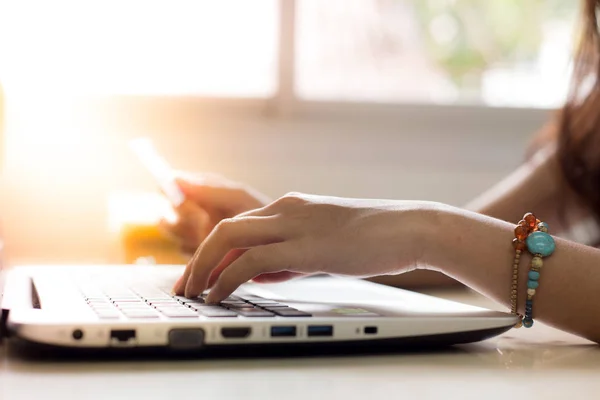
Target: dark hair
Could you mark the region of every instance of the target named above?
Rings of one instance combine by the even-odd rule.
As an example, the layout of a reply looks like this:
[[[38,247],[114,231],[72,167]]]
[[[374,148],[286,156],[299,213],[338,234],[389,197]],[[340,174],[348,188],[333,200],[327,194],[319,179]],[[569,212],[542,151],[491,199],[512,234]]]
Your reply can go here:
[[[558,160],[567,183],[593,213],[600,222],[600,35],[597,14],[600,9],[600,0],[584,0],[582,10],[581,36],[577,48],[574,61],[573,78],[567,100],[559,115],[558,126]]]

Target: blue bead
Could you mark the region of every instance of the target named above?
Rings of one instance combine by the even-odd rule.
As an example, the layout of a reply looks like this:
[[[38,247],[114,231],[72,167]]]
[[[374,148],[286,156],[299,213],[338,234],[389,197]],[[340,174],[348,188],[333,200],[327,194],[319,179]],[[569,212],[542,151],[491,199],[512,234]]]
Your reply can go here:
[[[533,323],[533,320],[529,318],[525,318],[522,323],[524,327],[528,328],[532,327]]]
[[[539,254],[544,257],[550,256],[554,252],[555,248],[555,243],[553,238],[549,234],[542,232],[537,231],[532,233],[527,237],[526,242],[528,249],[531,254]]]
[[[540,222],[537,226],[539,227],[537,228],[541,230],[541,228],[546,228],[546,230],[549,230],[549,225],[545,222]]]
[[[531,289],[535,289],[539,287],[539,282],[531,280],[530,279],[527,283],[527,287]]]
[[[532,280],[536,281],[538,280],[540,276],[539,272],[535,271],[529,271],[528,274],[529,279]]]
[[[533,300],[527,299],[526,301],[526,305],[531,305],[533,304]]]

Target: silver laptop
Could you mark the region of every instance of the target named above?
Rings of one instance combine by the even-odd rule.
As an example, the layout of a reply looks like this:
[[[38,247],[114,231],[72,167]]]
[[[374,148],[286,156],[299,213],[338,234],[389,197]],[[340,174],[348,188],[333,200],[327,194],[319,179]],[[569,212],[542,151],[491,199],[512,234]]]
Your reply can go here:
[[[126,352],[136,349],[158,349],[176,352],[188,352],[257,346],[264,349],[275,346],[308,347],[350,345],[357,349],[375,344],[444,345],[479,341],[505,332],[515,324],[517,318],[507,313],[496,312],[356,279],[322,276],[309,277],[276,284],[246,283],[219,305],[205,304],[204,295],[194,299],[172,296],[169,290],[182,272],[182,266],[106,266],[53,266],[17,267],[8,271],[2,303],[4,330],[8,336],[32,345],[41,345],[67,349],[108,349]]]

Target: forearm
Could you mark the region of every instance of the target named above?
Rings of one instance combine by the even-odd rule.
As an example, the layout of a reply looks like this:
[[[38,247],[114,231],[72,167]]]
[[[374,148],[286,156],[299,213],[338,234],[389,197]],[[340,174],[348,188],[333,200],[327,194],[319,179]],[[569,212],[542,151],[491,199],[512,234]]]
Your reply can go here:
[[[534,210],[541,215],[544,215],[545,220],[553,227],[553,232],[557,234],[564,230],[560,223],[558,211],[558,203],[555,199],[560,184],[556,176],[561,176],[553,147],[549,147],[534,156],[505,179],[467,205],[466,209],[496,218],[505,221],[518,221],[523,214],[524,210]],[[459,284],[453,279],[431,271],[417,271],[391,277],[384,277],[378,281],[395,286],[413,288],[417,287],[448,286]]]
[[[426,263],[483,294],[508,307],[510,306],[510,289],[512,277],[514,225],[500,220],[478,214],[457,209],[449,209],[436,214],[438,226],[446,226],[439,236],[435,236],[426,253]],[[556,238],[556,250],[554,254],[544,259],[544,265],[541,270],[540,286],[534,299],[534,319],[595,341],[600,342],[600,292],[600,250],[561,239]],[[518,296],[520,313],[523,313],[527,287],[527,274],[531,257],[525,250],[521,259]]]

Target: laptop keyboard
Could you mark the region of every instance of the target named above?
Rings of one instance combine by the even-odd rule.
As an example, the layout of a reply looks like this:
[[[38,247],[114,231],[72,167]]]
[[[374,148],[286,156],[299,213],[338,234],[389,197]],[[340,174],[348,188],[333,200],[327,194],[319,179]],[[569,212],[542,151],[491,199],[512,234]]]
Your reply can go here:
[[[195,299],[190,299],[179,296],[173,296],[165,290],[149,287],[108,287],[106,288],[81,288],[81,293],[89,306],[101,320],[128,319],[159,319],[163,317],[173,319],[207,317],[212,318],[221,317],[234,318],[243,317],[247,318],[266,317],[311,317],[312,315],[275,301],[253,296],[231,296],[218,304],[205,304],[205,294]]]

